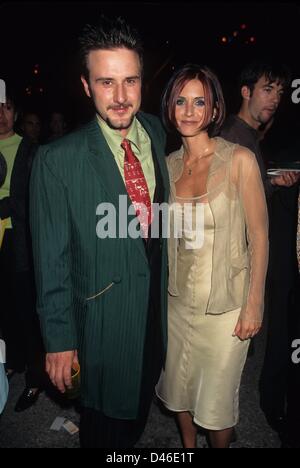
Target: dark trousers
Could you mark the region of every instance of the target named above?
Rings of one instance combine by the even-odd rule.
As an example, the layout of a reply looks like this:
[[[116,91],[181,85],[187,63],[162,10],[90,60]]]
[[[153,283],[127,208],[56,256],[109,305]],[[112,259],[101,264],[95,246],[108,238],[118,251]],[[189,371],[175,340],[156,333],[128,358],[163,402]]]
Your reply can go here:
[[[152,400],[152,396],[148,401],[143,403],[143,409],[136,420],[123,420],[109,417],[98,411],[88,408],[84,408],[81,415],[80,426],[80,440],[81,448],[133,448],[138,441],[142,434],[146,425],[149,412]]]
[[[294,362],[291,358],[288,371],[287,407],[287,437],[288,439],[294,447],[300,448],[300,375],[300,363]],[[290,344],[295,340],[300,340],[300,276],[299,274],[296,292],[296,304],[295,313],[292,318],[290,330]],[[291,353],[297,349],[290,346]],[[299,345],[297,347],[299,350]]]
[[[290,391],[291,344],[297,318],[299,314],[299,306],[297,297],[299,293],[298,270],[296,251],[296,238],[298,207],[298,190],[296,186],[289,189],[281,189],[275,192],[269,204],[270,234],[270,254],[266,288],[266,310],[268,322],[266,352],[260,380],[260,402],[262,410],[270,417],[285,416],[287,408]]]
[[[13,234],[11,229],[6,229],[4,237],[2,247],[0,251],[0,295],[1,299],[0,320],[0,326],[3,337],[6,343],[6,367],[21,372],[25,369],[24,351],[22,343],[23,341],[23,330],[20,324],[20,320],[18,314],[20,311],[16,307],[17,299],[15,262],[13,246]]]
[[[12,232],[7,229],[0,254],[0,269],[1,273],[0,286],[1,307],[0,316],[0,327],[6,344],[7,354],[7,359],[6,368],[15,370],[19,372],[26,370],[26,385],[30,387],[42,387],[47,381],[47,377],[45,371],[45,355],[43,347],[38,317],[36,311],[35,290],[34,283],[33,272],[29,270],[21,272],[16,272],[13,245]]]
[[[154,393],[154,388],[159,378],[163,362],[163,346],[160,331],[161,327],[160,322],[160,316],[155,308],[151,306],[149,307],[147,329],[144,350],[144,361],[141,385],[139,408],[138,414],[136,420],[124,420],[112,418],[107,416],[100,411],[88,408],[83,408],[81,415],[80,428],[80,442],[82,448],[133,448],[141,436],[146,425]]]
[[[291,353],[290,328],[293,317],[296,312],[295,305],[296,292],[295,287],[280,283],[274,282],[268,285],[269,291],[267,302],[268,325],[267,334],[267,341],[264,361],[260,378],[260,404],[263,411],[268,415],[278,416],[286,414],[286,399],[288,388],[288,377],[291,359]]]
[[[23,349],[25,361],[26,371],[25,377],[27,386],[33,388],[43,387],[47,385],[49,381],[45,369],[45,354],[41,334],[39,320],[36,311],[36,306],[34,281],[32,272],[29,271],[16,274],[16,281],[18,294],[17,297],[17,310],[20,311],[19,314],[20,325],[23,330]]]

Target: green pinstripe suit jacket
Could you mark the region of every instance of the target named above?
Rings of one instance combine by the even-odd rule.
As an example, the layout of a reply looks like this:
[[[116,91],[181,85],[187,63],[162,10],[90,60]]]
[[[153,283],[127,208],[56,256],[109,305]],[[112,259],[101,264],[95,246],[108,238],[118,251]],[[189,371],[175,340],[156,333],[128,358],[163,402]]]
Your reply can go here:
[[[99,217],[96,212],[98,204],[105,202],[113,203],[116,208],[118,225],[118,196],[123,194],[130,205],[125,186],[116,163],[95,119],[81,129],[40,148],[35,159],[30,182],[30,217],[38,300],[38,310],[47,353],[78,349],[82,372],[82,398],[85,406],[100,410],[109,416],[120,418],[135,418],[138,408],[143,359],[143,348],[147,315],[150,277],[150,268],[142,238],[112,238],[100,239],[96,234],[96,227]],[[159,120],[153,116],[140,112],[137,116],[151,138],[153,152],[156,156],[164,185],[164,201],[167,202],[169,193],[169,181],[164,157],[165,135]],[[162,242],[161,302],[162,332],[166,346],[167,324],[167,259],[166,238]],[[128,223],[135,217],[130,216]]]

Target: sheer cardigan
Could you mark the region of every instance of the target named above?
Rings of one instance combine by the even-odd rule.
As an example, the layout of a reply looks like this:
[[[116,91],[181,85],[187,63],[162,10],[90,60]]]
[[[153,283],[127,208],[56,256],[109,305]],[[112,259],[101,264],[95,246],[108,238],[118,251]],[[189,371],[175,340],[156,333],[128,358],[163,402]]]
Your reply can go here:
[[[207,186],[207,198],[214,218],[215,228],[212,264],[211,289],[206,313],[217,315],[242,307],[240,317],[257,322],[261,322],[263,317],[265,281],[268,261],[268,215],[264,189],[258,165],[254,154],[246,148],[229,142],[219,137],[215,137],[216,145],[208,175]],[[174,217],[175,211],[172,207],[176,202],[176,192],[175,183],[181,177],[183,170],[183,146],[177,151],[171,153],[167,158],[167,164],[169,172],[171,188],[170,195],[170,236],[168,244],[169,266],[169,285],[168,290],[170,295],[179,296],[176,277],[177,273],[177,262],[178,240],[174,234]],[[214,200],[223,193],[222,210],[218,209],[218,204]]]

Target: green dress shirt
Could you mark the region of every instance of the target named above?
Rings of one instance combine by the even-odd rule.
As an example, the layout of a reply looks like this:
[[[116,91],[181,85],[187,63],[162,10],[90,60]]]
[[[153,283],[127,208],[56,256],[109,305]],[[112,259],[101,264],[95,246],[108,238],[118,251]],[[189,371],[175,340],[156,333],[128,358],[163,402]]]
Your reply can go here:
[[[138,120],[135,117],[125,138],[130,141],[133,152],[139,160],[141,164],[148,187],[151,200],[152,202],[153,200],[155,189],[155,173],[152,155],[151,142],[149,137],[146,131]],[[112,152],[125,184],[124,173],[124,151],[121,145],[124,138],[119,131],[111,129],[98,115],[97,120],[105,138]]]

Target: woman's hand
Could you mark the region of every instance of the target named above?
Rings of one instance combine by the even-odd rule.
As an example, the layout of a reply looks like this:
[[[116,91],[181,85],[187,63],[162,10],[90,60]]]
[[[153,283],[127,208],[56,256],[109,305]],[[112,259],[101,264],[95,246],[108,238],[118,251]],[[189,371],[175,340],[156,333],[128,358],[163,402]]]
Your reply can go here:
[[[258,333],[261,328],[261,322],[253,321],[249,320],[245,318],[239,318],[232,336],[236,336],[241,340],[243,341],[252,338]]]

